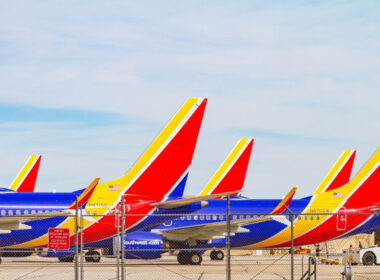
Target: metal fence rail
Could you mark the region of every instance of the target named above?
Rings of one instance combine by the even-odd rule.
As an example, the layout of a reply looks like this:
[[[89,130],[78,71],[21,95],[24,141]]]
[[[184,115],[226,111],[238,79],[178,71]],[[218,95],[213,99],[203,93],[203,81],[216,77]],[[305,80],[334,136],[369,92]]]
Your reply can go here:
[[[73,279],[77,280],[92,279],[211,279],[286,279],[291,280],[320,279],[349,279],[348,275],[357,279],[380,279],[380,266],[365,266],[361,264],[351,266],[352,260],[342,256],[342,248],[360,252],[359,246],[368,247],[372,242],[365,236],[349,241],[345,239],[335,239],[331,241],[314,244],[299,246],[303,241],[301,232],[308,232],[310,226],[326,218],[336,221],[337,231],[346,234],[347,221],[361,215],[374,217],[372,213],[349,214],[333,213],[314,213],[300,214],[287,211],[283,214],[241,213],[231,213],[229,196],[227,197],[225,213],[189,214],[128,214],[125,208],[124,198],[112,214],[98,215],[84,211],[76,201],[76,209],[62,218],[62,214],[56,217],[65,220],[60,225],[73,223],[74,232],[69,233],[73,242],[68,250],[49,250],[45,247],[34,247],[2,248],[2,257],[3,263],[0,267],[0,279]],[[213,242],[190,240],[186,242],[172,241],[162,238],[159,242],[155,240],[129,240],[130,233],[125,231],[125,221],[137,216],[162,217],[172,217],[182,224],[190,220],[192,224],[201,223],[208,224],[213,223],[226,225],[223,234],[215,234]],[[98,217],[109,217],[116,227],[112,239],[98,246],[86,244],[86,227]],[[279,228],[278,236],[284,236],[284,245],[275,247],[276,242],[270,243],[272,237],[268,232],[267,227],[262,227],[263,222]],[[18,231],[18,234],[32,235],[25,240],[33,240],[39,237],[32,237],[33,232],[29,229]],[[238,223],[238,221],[261,219],[269,218],[268,220],[251,224]],[[0,242],[10,242],[13,234],[2,234],[0,238]],[[157,234],[155,231],[146,230],[144,234]],[[186,259],[182,264],[178,264],[181,255]],[[184,263],[196,264],[200,259],[201,265],[184,265]],[[45,219],[54,219],[49,212]],[[12,217],[25,217],[25,215],[12,215]],[[35,216],[41,218],[43,212]],[[259,244],[270,244],[266,247]],[[172,225],[167,221],[168,228]]]

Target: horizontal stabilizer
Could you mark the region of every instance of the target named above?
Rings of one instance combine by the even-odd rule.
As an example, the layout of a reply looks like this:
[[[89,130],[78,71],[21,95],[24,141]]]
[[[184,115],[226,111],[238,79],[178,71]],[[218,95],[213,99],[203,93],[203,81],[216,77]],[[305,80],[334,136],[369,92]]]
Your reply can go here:
[[[161,202],[151,204],[151,206],[158,207],[156,208],[171,209],[181,207],[192,204],[192,203],[204,201],[211,199],[217,198],[218,197],[231,195],[237,192],[236,191],[236,190],[228,192],[227,192],[209,195],[193,197],[189,198],[185,198]]]

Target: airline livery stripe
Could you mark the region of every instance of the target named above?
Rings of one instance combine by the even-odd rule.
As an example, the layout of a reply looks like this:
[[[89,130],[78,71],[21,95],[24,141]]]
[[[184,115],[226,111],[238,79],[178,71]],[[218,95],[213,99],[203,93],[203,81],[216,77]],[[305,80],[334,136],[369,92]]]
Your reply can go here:
[[[329,187],[336,177],[341,171],[344,168],[348,161],[351,157],[353,155],[354,151],[350,150],[345,150],[335,163],[323,180],[314,193],[315,194],[321,193],[325,191]]]
[[[11,190],[17,191],[18,187],[20,186],[27,176],[31,170],[32,168],[40,157],[40,155],[31,155],[26,162],[23,167],[17,175],[14,180],[11,184],[9,188]]]
[[[352,180],[346,185],[340,188],[323,193],[318,194],[314,196],[308,207],[306,207],[303,213],[313,214],[317,215],[318,214],[310,211],[312,209],[316,209],[323,208],[329,211],[329,213],[337,213],[339,209],[345,205],[346,201],[355,193],[378,168],[380,159],[380,149],[379,149]],[[296,220],[294,224],[294,233],[295,241],[299,238],[305,236],[307,239],[307,234],[315,230],[319,230],[335,216],[331,216],[321,215],[319,220],[310,221],[306,222],[301,220]],[[290,228],[288,227],[277,234],[259,243],[247,246],[248,247],[273,247],[285,245],[290,238]],[[342,193],[342,197],[338,197],[334,196],[334,193]]]
[[[199,196],[201,196],[211,194],[218,185],[236,162],[243,153],[248,146],[251,140],[251,139],[244,138],[239,141],[231,152],[227,157],[226,159],[218,169],[214,175],[206,185],[204,189],[200,192]]]

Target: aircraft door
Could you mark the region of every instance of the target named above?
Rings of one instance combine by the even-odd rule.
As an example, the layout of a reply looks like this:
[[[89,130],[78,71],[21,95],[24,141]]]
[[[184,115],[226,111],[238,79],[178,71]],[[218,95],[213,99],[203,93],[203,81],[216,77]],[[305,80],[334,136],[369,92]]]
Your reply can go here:
[[[337,219],[337,230],[342,231],[346,230],[347,222],[346,208],[344,207],[343,207],[338,210],[338,214],[336,215]]]

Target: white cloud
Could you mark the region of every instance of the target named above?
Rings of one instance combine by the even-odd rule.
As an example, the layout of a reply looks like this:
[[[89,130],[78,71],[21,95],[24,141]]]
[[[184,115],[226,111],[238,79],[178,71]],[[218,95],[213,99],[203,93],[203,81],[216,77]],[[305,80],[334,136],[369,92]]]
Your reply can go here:
[[[0,103],[48,108],[69,108],[117,113],[133,118],[146,120],[150,124],[138,123],[142,128],[127,125],[93,128],[80,131],[69,124],[51,126],[24,124],[0,124],[1,139],[5,139],[3,156],[14,159],[11,167],[4,163],[0,171],[3,178],[10,178],[31,151],[45,152],[46,167],[45,180],[40,173],[41,184],[48,189],[51,184],[57,184],[58,188],[85,184],[94,176],[112,178],[125,171],[188,96],[205,96],[210,98],[190,179],[190,187],[199,190],[235,143],[239,137],[257,137],[254,152],[255,161],[249,171],[247,181],[252,195],[271,196],[266,190],[278,186],[278,195],[283,195],[292,184],[302,184],[304,194],[310,193],[344,148],[358,148],[358,159],[363,161],[377,148],[380,134],[379,120],[380,40],[375,35],[380,26],[377,20],[379,5],[361,2],[330,3],[274,3],[250,2],[238,3],[202,2],[182,3],[172,2],[114,3],[98,2],[84,3],[70,2],[54,3],[25,1],[4,5],[0,11],[0,76]]]

